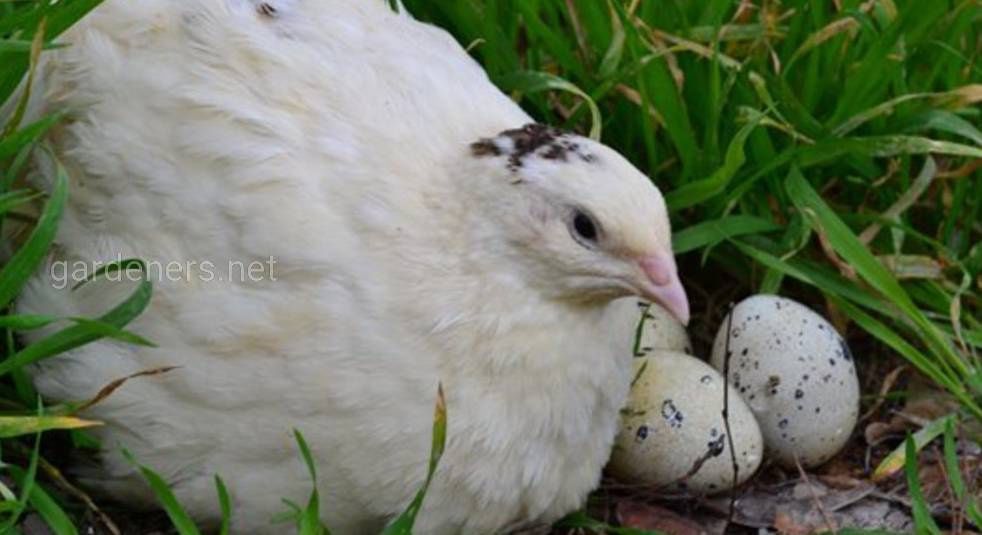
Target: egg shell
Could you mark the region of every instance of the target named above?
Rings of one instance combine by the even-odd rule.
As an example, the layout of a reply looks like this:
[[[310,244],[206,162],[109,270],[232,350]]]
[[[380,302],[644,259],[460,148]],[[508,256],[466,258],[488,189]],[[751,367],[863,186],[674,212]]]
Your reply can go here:
[[[611,473],[623,481],[643,484],[671,492],[686,490],[700,495],[730,490],[733,479],[733,466],[722,413],[724,405],[723,377],[705,362],[680,352],[653,351],[650,355],[634,359],[636,373],[628,404],[622,412],[622,420],[609,466]],[[742,483],[756,471],[763,457],[763,443],[759,428],[750,410],[732,387],[729,393],[729,422],[737,455],[738,483]],[[694,474],[688,475],[696,465],[698,469]]]
[[[795,468],[795,457],[805,467],[816,466],[828,460],[845,445],[855,426],[859,408],[859,385],[852,356],[844,340],[827,320],[807,307],[790,299],[772,295],[758,295],[745,299],[733,308],[729,340],[729,382],[747,402],[759,422],[769,454],[785,467]],[[720,328],[714,342],[711,364],[722,373],[726,352],[728,316]]]
[[[641,316],[638,326],[635,350],[635,356],[642,356],[658,350],[683,352],[691,355],[693,353],[691,341],[684,325],[666,309],[658,304],[639,301]]]

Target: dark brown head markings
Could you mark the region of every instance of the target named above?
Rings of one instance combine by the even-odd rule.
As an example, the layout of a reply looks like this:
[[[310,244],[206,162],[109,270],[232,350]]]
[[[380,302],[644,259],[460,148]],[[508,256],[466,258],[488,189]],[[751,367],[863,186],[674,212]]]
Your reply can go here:
[[[544,159],[566,162],[574,155],[584,162],[593,162],[596,158],[593,154],[586,152],[571,134],[549,126],[537,123],[530,123],[520,128],[503,131],[494,138],[483,138],[471,145],[471,154],[476,157],[491,157],[507,155],[507,169],[514,172],[521,168],[528,157],[537,156]]]
[[[263,2],[258,5],[256,9],[259,14],[271,18],[276,16],[278,12],[276,8],[267,2]]]

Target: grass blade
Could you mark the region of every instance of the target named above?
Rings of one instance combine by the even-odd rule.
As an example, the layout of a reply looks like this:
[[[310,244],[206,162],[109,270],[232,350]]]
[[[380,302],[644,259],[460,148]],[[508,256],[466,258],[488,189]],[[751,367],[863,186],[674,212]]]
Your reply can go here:
[[[28,498],[28,502],[44,520],[48,528],[56,535],[77,535],[78,531],[72,522],[71,518],[51,496],[36,482],[31,488]],[[17,485],[23,487],[28,473],[19,467],[10,465],[5,468],[10,472]]]
[[[906,460],[904,464],[912,506],[912,510],[916,527],[918,533],[925,533],[933,535],[941,535],[940,529],[935,522],[923,494],[921,487],[917,469],[917,450],[913,436],[908,436],[904,444]]]
[[[221,512],[221,521],[218,533],[221,535],[228,535],[229,533],[232,511],[231,500],[229,494],[223,481],[217,474],[214,479],[219,500],[219,504]]]
[[[91,342],[103,337],[108,333],[100,324],[106,324],[120,329],[138,316],[148,306],[152,292],[152,285],[145,279],[125,301],[99,318],[98,322],[91,321],[66,328],[28,346],[0,363],[0,375]]]
[[[6,307],[18,293],[26,282],[34,273],[40,265],[54,239],[67,198],[68,192],[68,185],[67,175],[62,167],[58,163],[56,177],[50,197],[33,231],[25,243],[0,270],[0,308]]]
[[[907,439],[905,443],[892,452],[877,466],[871,477],[873,482],[880,482],[896,474],[903,468],[913,464],[916,471],[917,453],[929,443],[944,433],[946,426],[955,419],[954,415],[947,415],[930,422]]]
[[[102,423],[69,416],[57,416],[42,415],[38,416],[0,416],[0,438],[9,438],[56,429],[77,429],[100,425]]]
[[[744,215],[733,215],[720,218],[715,220],[702,222],[679,231],[673,234],[673,247],[675,254],[682,254],[690,251],[717,244],[730,238],[748,234],[758,234],[780,230],[782,227],[768,220],[754,216]]]
[[[446,445],[447,421],[446,404],[443,392],[442,385],[439,385],[437,399],[434,412],[434,421],[432,429],[431,451],[426,478],[422,486],[404,512],[394,520],[383,530],[382,535],[412,535],[412,529],[426,494]]]
[[[295,438],[303,460],[307,468],[313,484],[313,489],[307,503],[306,507],[299,511],[298,526],[298,531],[299,535],[329,535],[329,530],[321,523],[320,519],[319,504],[320,506],[316,466],[312,454],[306,441],[300,431],[295,429],[294,432]]]
[[[156,496],[158,501],[170,519],[173,526],[179,535],[200,535],[198,528],[178,500],[169,486],[160,475],[148,467],[139,463],[128,450],[123,450],[123,454],[133,466],[137,468]]]

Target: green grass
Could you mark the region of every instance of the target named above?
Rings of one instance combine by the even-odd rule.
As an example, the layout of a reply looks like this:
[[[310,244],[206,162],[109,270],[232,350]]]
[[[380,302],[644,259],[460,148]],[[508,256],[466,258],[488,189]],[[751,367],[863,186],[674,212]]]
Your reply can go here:
[[[902,358],[959,401],[960,412],[935,422],[889,457],[896,472],[905,467],[919,525],[926,531],[937,529],[917,489],[916,453],[932,440],[942,442],[949,474],[956,465],[953,434],[956,422],[982,421],[982,249],[982,118],[982,5],[976,0],[707,0],[701,1],[407,0],[410,13],[449,29],[487,70],[492,79],[538,119],[599,138],[631,159],[667,196],[675,230],[675,245],[694,304],[694,326],[717,324],[728,302],[759,291],[787,293],[834,316],[865,354],[857,354],[861,368],[877,359]],[[43,196],[22,183],[31,154],[45,156],[42,135],[61,118],[57,114],[24,124],[25,97],[13,92],[44,51],[57,45],[57,36],[97,4],[99,0],[19,1],[0,1],[0,99],[10,111],[0,122],[0,225],[15,252],[0,268],[0,324],[5,340],[0,368],[0,473],[10,477],[0,484],[0,530],[15,528],[27,512],[35,510],[57,535],[75,533],[84,508],[53,473],[40,453],[41,431],[89,425],[74,415],[86,402],[44,408],[23,372],[24,366],[103,337],[150,344],[124,328],[146,307],[153,293],[148,281],[103,317],[91,319],[14,316],[9,306],[48,252],[65,202],[69,180],[61,168],[51,192]],[[198,532],[159,477],[134,459],[181,534]],[[326,533],[317,516],[317,493],[288,516],[302,533]],[[27,347],[17,345],[16,333],[63,321],[63,329]],[[406,514],[389,527],[387,533],[409,533],[425,486]],[[566,520],[568,526],[628,533],[580,515]],[[951,482],[955,495],[969,504],[968,517],[980,522],[964,483],[957,475]],[[447,421],[438,414],[431,471],[438,459]],[[224,484],[216,478],[216,500],[234,517]],[[316,481],[316,471],[302,435],[296,434],[300,452]],[[22,229],[27,206],[42,202],[34,224]],[[87,442],[77,431],[60,431],[54,439]],[[137,259],[109,269],[145,269]]]

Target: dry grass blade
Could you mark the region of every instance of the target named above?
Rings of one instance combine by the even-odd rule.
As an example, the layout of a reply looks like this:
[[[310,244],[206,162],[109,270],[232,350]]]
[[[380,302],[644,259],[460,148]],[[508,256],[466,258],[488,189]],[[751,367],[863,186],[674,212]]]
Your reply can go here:
[[[179,368],[178,366],[167,366],[138,372],[112,381],[100,389],[95,396],[79,404],[67,404],[61,408],[61,412],[69,414],[74,414],[88,409],[106,399],[127,382],[132,379],[136,378],[153,376],[163,374]]]

